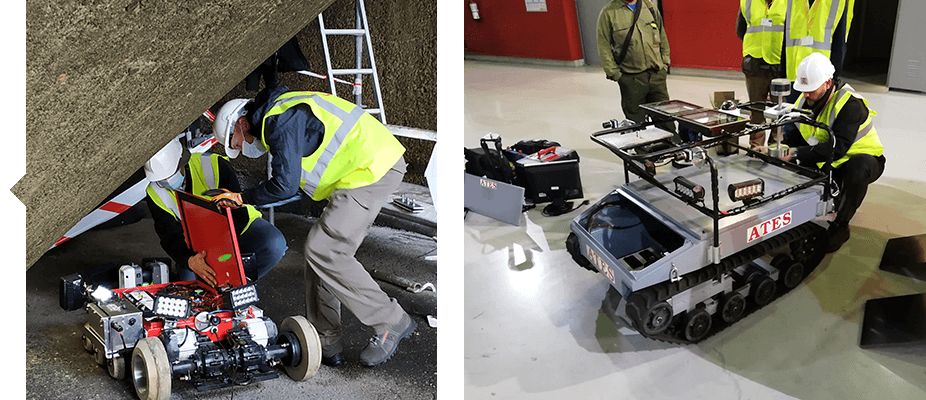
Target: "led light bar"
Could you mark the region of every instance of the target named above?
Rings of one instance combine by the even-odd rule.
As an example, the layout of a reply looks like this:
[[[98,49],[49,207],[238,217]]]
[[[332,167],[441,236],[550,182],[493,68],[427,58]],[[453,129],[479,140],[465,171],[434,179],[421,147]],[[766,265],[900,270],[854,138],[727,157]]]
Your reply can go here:
[[[675,192],[690,201],[703,201],[704,195],[704,188],[701,186],[681,176],[677,176],[673,181],[675,184]]]
[[[156,295],[154,300],[153,311],[154,314],[165,318],[180,319],[184,319],[190,317],[191,307],[191,303],[189,299],[177,296],[165,295]]]
[[[259,299],[257,294],[256,285],[252,283],[244,286],[235,287],[223,294],[225,305],[233,309],[241,309],[257,303]]]
[[[730,184],[728,187],[728,194],[731,200],[734,201],[743,200],[744,202],[749,201],[764,195],[764,189],[765,183],[760,177],[752,180]]]

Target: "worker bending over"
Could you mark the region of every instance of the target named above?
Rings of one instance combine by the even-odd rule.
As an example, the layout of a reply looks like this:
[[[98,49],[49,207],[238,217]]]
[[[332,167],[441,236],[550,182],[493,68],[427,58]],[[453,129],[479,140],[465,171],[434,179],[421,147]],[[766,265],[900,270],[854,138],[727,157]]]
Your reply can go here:
[[[228,160],[219,154],[204,153],[191,156],[176,137],[151,158],[143,167],[149,182],[146,199],[162,248],[176,262],[176,280],[182,281],[193,280],[197,276],[210,285],[216,285],[215,271],[206,263],[204,252],[198,253],[190,249],[185,242],[175,190],[180,190],[198,195],[208,190],[222,188],[234,191],[240,190],[238,179]],[[239,249],[242,254],[253,253],[252,257],[244,266],[246,277],[252,281],[258,280],[278,263],[287,249],[286,241],[282,233],[273,225],[261,218],[261,213],[251,206],[232,211]]]
[[[849,222],[864,199],[869,185],[878,179],[883,172],[885,163],[883,148],[871,118],[876,113],[868,108],[868,102],[850,86],[833,79],[835,68],[827,57],[820,53],[812,53],[801,61],[797,68],[794,90],[802,92],[797,99],[795,107],[812,111],[816,121],[827,125],[832,129],[833,137],[825,130],[800,123],[799,131],[791,130],[784,138],[784,143],[792,147],[792,154],[801,166],[822,168],[828,156],[832,153],[833,177],[840,191],[836,198],[836,215],[829,227],[829,241],[828,252],[835,252],[849,237]]]
[[[395,300],[387,296],[354,256],[385,201],[392,195],[402,181],[406,168],[403,156],[405,149],[384,125],[357,105],[326,93],[314,92],[290,92],[285,85],[262,90],[254,100],[234,99],[222,106],[215,119],[215,134],[232,159],[240,153],[254,159],[269,151],[272,157],[272,176],[267,180],[240,193],[230,192],[213,199],[219,204],[233,207],[243,204],[264,204],[290,198],[301,190],[315,201],[328,200],[327,206],[309,231],[304,247],[308,267],[305,271],[307,316],[318,330],[322,344],[322,363],[331,366],[340,365],[342,349],[340,307],[342,303],[364,324],[373,328],[375,334],[360,356],[361,363],[367,366],[383,363],[393,355],[400,340],[411,335],[418,325]]]

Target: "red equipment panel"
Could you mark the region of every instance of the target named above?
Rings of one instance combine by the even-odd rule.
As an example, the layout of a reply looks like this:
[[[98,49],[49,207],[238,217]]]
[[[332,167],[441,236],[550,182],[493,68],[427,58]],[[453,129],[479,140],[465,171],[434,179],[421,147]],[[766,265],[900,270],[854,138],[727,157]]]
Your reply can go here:
[[[177,199],[184,232],[188,246],[196,252],[206,251],[206,263],[216,271],[217,286],[229,285],[233,287],[243,286],[247,283],[230,208],[219,209],[208,200],[182,191],[176,191]]]

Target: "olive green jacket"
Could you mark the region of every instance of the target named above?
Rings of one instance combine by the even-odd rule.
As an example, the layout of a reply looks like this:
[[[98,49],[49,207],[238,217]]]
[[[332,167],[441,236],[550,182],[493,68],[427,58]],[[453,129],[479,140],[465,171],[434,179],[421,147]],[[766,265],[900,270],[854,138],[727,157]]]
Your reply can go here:
[[[625,58],[618,67],[615,60],[620,54],[620,50],[632,22],[634,12],[621,0],[613,0],[602,9],[599,16],[598,29],[598,49],[602,62],[602,66],[608,78],[616,81],[624,73],[639,73],[652,68],[665,69],[670,63],[670,51],[661,16],[658,11],[649,0],[637,0],[637,6],[644,7],[640,12]]]

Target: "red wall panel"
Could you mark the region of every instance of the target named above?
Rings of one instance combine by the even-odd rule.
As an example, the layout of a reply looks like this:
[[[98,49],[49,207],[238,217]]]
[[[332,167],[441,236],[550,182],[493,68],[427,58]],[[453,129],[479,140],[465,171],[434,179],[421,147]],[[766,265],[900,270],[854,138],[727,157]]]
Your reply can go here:
[[[480,21],[474,21],[469,6],[470,0],[463,0],[463,6],[465,10],[464,39],[465,50],[472,54],[572,61],[582,59],[583,55],[575,0],[546,0],[547,12],[527,12],[525,2],[521,0],[476,0],[479,9]]]
[[[672,66],[676,67],[721,70],[740,70],[742,61],[742,42],[736,35],[736,21],[739,8],[739,1],[723,0],[662,0],[665,26],[670,45]]]

